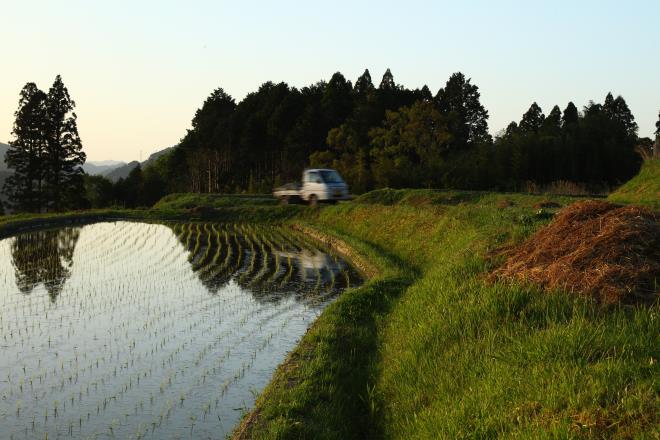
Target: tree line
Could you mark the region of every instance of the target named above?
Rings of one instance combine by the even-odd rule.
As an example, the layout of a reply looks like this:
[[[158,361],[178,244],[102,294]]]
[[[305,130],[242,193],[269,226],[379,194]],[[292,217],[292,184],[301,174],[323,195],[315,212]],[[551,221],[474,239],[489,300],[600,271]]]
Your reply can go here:
[[[268,82],[238,103],[221,88],[214,90],[194,115],[191,126],[173,153],[161,158],[149,176],[142,170],[145,201],[161,194],[154,194],[155,182],[164,182],[163,192],[268,192],[283,182],[299,179],[304,166],[337,168],[357,194],[380,187],[422,187],[494,190],[524,190],[532,184],[541,186],[563,181],[578,183],[588,190],[602,190],[626,181],[638,171],[641,161],[634,148],[649,139],[638,139],[635,119],[623,97],[608,93],[603,103],[591,102],[580,111],[572,101],[562,109],[556,105],[547,114],[535,103],[517,120],[493,138],[489,133],[488,112],[481,103],[479,88],[461,72],[453,74],[434,95],[427,86],[410,90],[396,83],[389,68],[376,87],[368,69],[353,83],[337,72],[327,82],[321,81],[300,89],[281,83]]]
[[[411,90],[396,83],[388,68],[376,87],[368,69],[353,83],[337,71],[328,81],[321,81],[299,89],[284,83],[267,82],[238,103],[220,87],[212,92],[193,116],[192,123],[177,147],[144,169],[138,167],[114,184],[99,176],[84,177],[84,191],[70,191],[80,183],[80,167],[84,158],[76,131],[73,103],[65,92],[59,101],[68,112],[66,117],[57,116],[61,130],[44,129],[30,121],[50,121],[56,114],[49,110],[53,90],[64,89],[59,76],[49,94],[35,99],[37,87],[29,83],[21,93],[11,151],[22,164],[40,163],[35,167],[25,165],[8,187],[23,189],[6,191],[21,210],[61,209],[74,203],[73,194],[84,197],[76,203],[94,207],[117,205],[130,207],[151,205],[165,194],[176,192],[269,193],[273,187],[299,178],[304,167],[336,167],[356,194],[380,187],[424,187],[514,191],[561,182],[574,182],[594,191],[623,183],[638,171],[642,159],[635,151],[641,144],[653,149],[651,139],[639,139],[635,120],[623,97],[608,93],[603,103],[590,102],[580,111],[574,103],[553,107],[547,115],[536,103],[493,138],[489,133],[489,114],[480,101],[479,87],[462,73],[454,73],[434,95],[427,86]],[[61,194],[54,192],[55,174],[46,172],[63,157],[67,166],[60,174]],[[64,151],[54,139],[66,139]],[[57,126],[55,122],[43,122],[43,126]],[[658,120],[656,135],[660,134],[660,114]]]

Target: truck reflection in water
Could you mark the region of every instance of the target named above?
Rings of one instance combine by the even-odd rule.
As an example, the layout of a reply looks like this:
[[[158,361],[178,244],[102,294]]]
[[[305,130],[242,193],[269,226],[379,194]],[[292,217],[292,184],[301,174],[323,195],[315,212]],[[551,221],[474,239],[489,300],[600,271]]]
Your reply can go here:
[[[361,278],[353,268],[328,250],[322,249],[320,245],[285,227],[208,224],[180,224],[171,227],[188,253],[188,259],[201,281],[212,294],[216,293],[229,283],[234,282],[250,292],[258,301],[275,302],[289,296],[324,299],[348,287],[361,283]]]
[[[280,257],[288,259],[294,262],[295,266],[297,267],[298,277],[303,283],[315,283],[319,282],[324,283],[331,282],[341,276],[346,268],[344,264],[336,260],[329,255],[318,250],[303,249],[297,252],[279,252]]]

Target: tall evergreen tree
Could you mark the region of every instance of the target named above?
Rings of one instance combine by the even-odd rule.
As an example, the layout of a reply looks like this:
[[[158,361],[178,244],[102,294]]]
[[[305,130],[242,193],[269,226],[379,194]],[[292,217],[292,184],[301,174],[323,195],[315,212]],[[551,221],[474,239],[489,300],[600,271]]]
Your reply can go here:
[[[375,89],[372,80],[369,70],[365,69],[364,73],[358,78],[354,86],[354,90],[357,95],[363,95]]]
[[[562,113],[558,105],[555,105],[552,109],[547,118],[546,117],[546,121],[553,126],[559,127],[561,125]]]
[[[381,82],[378,89],[383,90],[392,91],[397,89],[396,83],[395,83],[392,72],[388,67],[382,78]]]
[[[582,157],[581,170],[580,176],[585,180],[595,182],[606,182],[610,184],[616,184],[627,180],[639,170],[640,160],[634,149],[638,142],[636,134],[636,124],[624,101],[611,98],[608,96],[602,105],[591,102],[584,108],[583,116],[580,120],[580,132],[578,138],[578,148]]]
[[[578,123],[579,115],[577,107],[575,106],[573,102],[569,102],[563,113],[562,120],[562,127],[566,127],[570,125]]]
[[[634,119],[634,117],[623,97],[619,95],[617,98],[613,98],[612,94],[608,93],[606,97],[603,109],[608,116],[619,124],[629,136],[636,137],[638,126]]]
[[[546,134],[550,134],[554,135],[559,133],[561,127],[562,115],[560,108],[556,104],[551,111],[545,119],[543,123],[543,129]]]
[[[613,115],[614,111],[614,98],[612,93],[610,92],[609,91],[604,100],[603,108],[607,114],[612,115]]]
[[[504,137],[508,137],[509,138],[513,136],[513,135],[517,133],[519,128],[517,123],[513,120],[506,128],[504,133]]]
[[[470,79],[466,79],[463,73],[458,72],[451,75],[444,88],[440,89],[435,98],[439,110],[448,118],[450,131],[453,137],[452,146],[461,148],[472,144],[492,141],[491,137],[488,132],[488,112],[480,102],[480,94],[477,86],[472,84]]]
[[[46,102],[47,98],[45,93],[38,89],[34,83],[27,83],[23,88],[20,94],[19,107],[15,114],[15,121],[12,133],[15,137],[6,153],[5,161],[8,167],[13,170],[13,174],[5,182],[3,189],[9,200],[9,204],[12,208],[20,211],[37,212],[41,210],[43,201],[42,188],[42,183],[44,175],[43,164],[43,157],[46,151],[47,145],[46,133],[47,129]]]
[[[432,102],[433,98],[432,92],[431,91],[427,85],[425,85],[418,91],[416,91],[418,96],[418,100],[420,101],[427,102]]]
[[[324,91],[322,101],[322,106],[326,119],[328,125],[328,129],[338,127],[347,117],[352,112],[353,100],[352,93],[353,87],[350,81],[347,81],[340,72],[336,72],[327,84]]]
[[[61,76],[58,74],[48,93],[46,106],[48,118],[47,131],[47,146],[44,164],[46,192],[49,208],[53,210],[59,210],[76,206],[76,200],[84,191],[82,166],[86,159],[77,127],[77,117],[74,111],[75,105],[62,81]]]
[[[535,101],[530,107],[528,111],[524,114],[520,122],[519,126],[522,132],[531,132],[536,133],[540,129],[543,124],[545,117],[541,109]]]
[[[658,115],[658,120],[655,125],[656,127],[656,131],[653,133],[657,136],[660,136],[660,111]]]

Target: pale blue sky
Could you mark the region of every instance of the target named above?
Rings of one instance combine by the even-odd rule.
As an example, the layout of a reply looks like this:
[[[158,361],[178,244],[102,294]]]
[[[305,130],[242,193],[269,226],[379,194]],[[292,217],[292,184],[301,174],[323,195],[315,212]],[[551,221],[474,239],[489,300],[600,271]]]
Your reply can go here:
[[[288,1],[268,2],[246,1],[61,1],[0,0],[0,142],[9,140],[20,89],[29,80],[46,90],[59,72],[78,105],[79,128],[89,160],[117,159],[132,160],[179,141],[189,126],[194,112],[213,89],[220,86],[238,100],[267,80],[284,81],[299,88],[340,71],[353,81],[367,67],[377,83],[387,67],[391,68],[396,81],[412,89],[427,84],[435,94],[452,72],[462,71],[480,87],[482,101],[490,113],[490,132],[495,133],[516,119],[536,100],[547,114],[555,102],[562,108],[572,99],[580,109],[591,99],[601,102],[608,91],[624,96],[636,117],[642,137],[651,135],[660,109],[660,1],[398,1]]]

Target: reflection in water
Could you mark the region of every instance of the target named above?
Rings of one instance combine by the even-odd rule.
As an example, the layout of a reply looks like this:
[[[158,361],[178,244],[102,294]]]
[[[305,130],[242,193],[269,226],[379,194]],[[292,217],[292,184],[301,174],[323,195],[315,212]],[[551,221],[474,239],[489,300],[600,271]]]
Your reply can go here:
[[[182,224],[169,226],[128,222],[107,223],[29,233],[0,241],[0,410],[0,438],[224,438],[254,402],[255,394],[265,387],[277,367],[329,302],[345,287],[360,280],[343,261],[307,238],[283,227],[207,224]]]
[[[360,281],[358,274],[341,260],[320,249],[318,244],[282,227],[268,227],[193,223],[189,224],[177,224],[170,227],[186,250],[191,267],[209,292],[215,294],[232,281],[253,294],[254,298],[263,301],[279,301],[282,297],[294,294],[299,297],[327,296]],[[17,287],[24,294],[30,294],[36,286],[42,284],[53,302],[59,296],[72,270],[74,250],[80,235],[80,227],[22,233],[14,238],[11,244],[11,252]]]
[[[15,272],[17,286],[22,293],[29,295],[38,284],[43,284],[53,302],[59,296],[66,281],[70,277],[73,255],[80,233],[80,227],[22,233],[15,237],[11,245],[12,260]]]
[[[232,280],[245,289],[250,291],[256,299],[264,301],[276,301],[287,295],[293,294],[307,298],[318,296],[324,297],[359,281],[359,276],[345,262],[318,248],[319,244],[308,239],[285,228],[272,226],[200,224],[176,224],[171,228],[188,253],[188,259],[200,280],[212,294],[217,292]]]

